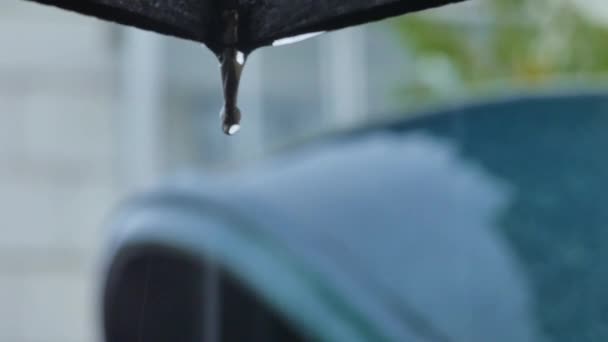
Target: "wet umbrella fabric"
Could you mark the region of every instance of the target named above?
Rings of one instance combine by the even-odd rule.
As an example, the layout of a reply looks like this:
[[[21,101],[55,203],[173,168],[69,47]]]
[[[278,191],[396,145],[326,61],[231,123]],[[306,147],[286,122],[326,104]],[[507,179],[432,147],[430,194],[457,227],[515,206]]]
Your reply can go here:
[[[221,47],[221,12],[228,3],[235,2],[240,16],[240,26],[239,49],[248,52],[258,47],[271,44],[275,40],[304,33],[331,30],[350,26],[461,1],[463,0],[250,0],[246,1],[196,0],[28,0],[51,5],[110,21],[204,43],[216,51]]]

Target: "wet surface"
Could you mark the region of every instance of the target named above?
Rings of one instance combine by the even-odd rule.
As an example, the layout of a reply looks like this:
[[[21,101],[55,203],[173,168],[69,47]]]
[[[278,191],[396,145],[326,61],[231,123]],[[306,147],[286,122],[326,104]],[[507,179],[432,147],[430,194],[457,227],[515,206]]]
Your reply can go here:
[[[315,32],[298,35],[290,37],[283,38],[275,40],[272,44],[272,46],[280,46],[292,44],[316,37],[325,33],[324,31],[319,31],[321,32]]]
[[[201,265],[213,260],[240,279],[240,283],[289,320],[297,330],[322,340],[349,341],[408,341],[517,342],[571,341],[592,342],[608,340],[608,269],[604,266],[608,257],[608,163],[604,147],[608,145],[608,96],[591,95],[520,99],[483,105],[456,107],[441,114],[347,134],[308,145],[255,167],[232,174],[195,174],[177,179],[169,188],[139,203],[139,210],[130,209],[131,220],[121,226],[127,237],[120,250],[133,251],[132,246],[152,241],[196,256]],[[134,270],[141,278],[147,273],[143,264]],[[240,323],[222,322],[236,329]],[[148,300],[145,307],[151,310],[154,300]],[[210,297],[224,296],[210,290]],[[133,289],[125,282],[123,292]],[[121,301],[111,302],[120,309]]]
[[[40,3],[52,5],[110,21],[200,42],[212,47],[215,52],[217,45],[217,5],[236,4],[235,8],[247,13],[244,38],[240,43],[240,48],[245,51],[251,51],[259,47],[269,45],[275,40],[301,33],[323,31],[345,27],[455,2],[462,0],[327,0],[323,1],[315,0],[245,0],[241,1],[229,0],[158,0],[152,1],[132,0],[33,0]]]

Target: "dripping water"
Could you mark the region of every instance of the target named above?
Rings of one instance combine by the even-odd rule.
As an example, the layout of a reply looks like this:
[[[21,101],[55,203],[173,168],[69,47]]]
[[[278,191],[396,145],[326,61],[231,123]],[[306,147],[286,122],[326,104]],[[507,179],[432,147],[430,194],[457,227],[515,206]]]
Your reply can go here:
[[[238,37],[238,26],[239,22],[238,11],[234,9],[224,10],[222,17],[224,22],[223,42],[224,46],[218,56],[221,72],[224,100],[224,105],[220,113],[223,132],[228,135],[234,135],[240,130],[241,112],[237,105],[238,93],[242,71],[246,63],[247,55],[237,49]]]
[[[221,282],[219,265],[212,260],[208,260],[205,264],[204,271],[204,289],[205,293],[202,305],[204,309],[203,318],[204,332],[203,341],[210,342],[216,342],[221,341],[221,304]]]
[[[146,265],[145,278],[145,283],[143,291],[143,298],[138,325],[138,342],[143,342],[144,336],[144,332],[146,312],[146,308],[148,300],[150,283],[150,278],[152,263],[151,261],[148,261]]]
[[[224,97],[224,105],[220,113],[220,116],[224,133],[228,135],[234,135],[240,130],[241,112],[237,105],[238,96],[241,74],[246,61],[246,55],[232,47],[226,47],[220,58],[220,63]]]
[[[220,64],[224,102],[220,115],[223,132],[227,135],[233,135],[239,132],[241,128],[241,112],[237,104],[241,75],[246,63],[247,58],[247,54],[237,49],[238,43],[239,14],[237,9],[232,8],[224,10],[222,14],[223,26],[222,38],[223,42],[223,47],[217,55]],[[271,46],[278,46],[296,43],[326,33],[321,31],[283,38],[274,41]]]

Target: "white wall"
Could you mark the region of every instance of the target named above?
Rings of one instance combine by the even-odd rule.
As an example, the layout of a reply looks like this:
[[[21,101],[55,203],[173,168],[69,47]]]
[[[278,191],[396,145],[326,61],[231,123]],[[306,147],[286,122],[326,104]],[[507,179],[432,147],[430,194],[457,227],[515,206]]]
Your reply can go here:
[[[96,264],[103,236],[101,228],[102,219],[119,197],[115,176],[116,147],[114,130],[116,61],[109,43],[110,26],[99,21],[19,0],[2,0],[0,4],[0,342],[84,342],[96,340]]]

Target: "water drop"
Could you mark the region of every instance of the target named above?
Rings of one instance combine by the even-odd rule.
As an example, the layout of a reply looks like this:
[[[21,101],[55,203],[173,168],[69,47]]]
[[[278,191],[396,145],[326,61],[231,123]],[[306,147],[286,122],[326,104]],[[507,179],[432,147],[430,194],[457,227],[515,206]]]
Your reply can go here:
[[[224,105],[220,114],[224,133],[231,136],[240,130],[241,113],[237,105],[239,87],[241,75],[246,59],[246,55],[232,47],[226,47],[219,58],[221,65],[221,72],[223,84],[224,101]]]
[[[238,51],[236,55],[236,60],[240,65],[244,65],[245,63],[245,54],[243,53],[244,52]]]
[[[237,133],[240,129],[240,124],[237,124],[230,126],[228,130],[228,135],[233,135]]]
[[[230,107],[223,106],[221,113],[220,111],[220,116],[222,123],[222,129],[225,134],[230,136],[236,134],[240,129],[241,113],[238,107],[234,106]]]
[[[238,43],[239,15],[238,11],[234,5],[239,2],[234,1],[226,3],[231,6],[226,7],[222,14],[222,22],[223,26],[222,33],[222,39],[223,47],[218,53],[218,57],[220,65],[224,98],[224,105],[220,113],[220,117],[222,121],[222,129],[225,134],[230,135],[237,133],[240,129],[241,112],[237,106],[238,93],[240,82],[241,74],[245,64],[247,56],[242,52],[237,49]]]
[[[317,32],[307,33],[290,37],[283,38],[275,40],[272,44],[272,46],[279,46],[291,44],[303,41],[320,35],[326,32],[324,31],[321,31]]]

